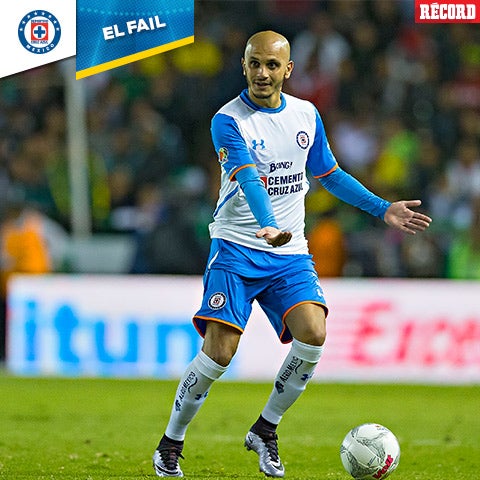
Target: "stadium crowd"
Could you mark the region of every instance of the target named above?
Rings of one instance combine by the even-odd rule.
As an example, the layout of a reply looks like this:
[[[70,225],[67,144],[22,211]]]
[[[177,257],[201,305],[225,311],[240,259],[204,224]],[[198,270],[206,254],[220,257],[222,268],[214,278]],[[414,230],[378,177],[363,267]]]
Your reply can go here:
[[[210,138],[210,119],[218,108],[244,88],[240,62],[246,40],[255,30],[274,29],[290,39],[295,69],[284,90],[312,101],[321,112],[333,151],[342,167],[386,199],[421,198],[425,212],[434,219],[429,233],[407,238],[367,215],[359,215],[327,194],[315,180],[307,197],[307,226],[313,255],[325,259],[317,262],[320,276],[364,276],[480,278],[480,31],[475,24],[414,24],[413,0],[257,1],[228,1],[200,0],[195,3],[195,44],[81,80],[86,84],[87,99],[90,195],[94,233],[132,234],[137,243],[137,252],[129,273],[172,273],[201,274],[209,246],[208,227],[217,197],[219,168]],[[13,192],[69,232],[70,218],[65,102],[62,61],[0,79],[0,193],[2,206],[7,205]]]

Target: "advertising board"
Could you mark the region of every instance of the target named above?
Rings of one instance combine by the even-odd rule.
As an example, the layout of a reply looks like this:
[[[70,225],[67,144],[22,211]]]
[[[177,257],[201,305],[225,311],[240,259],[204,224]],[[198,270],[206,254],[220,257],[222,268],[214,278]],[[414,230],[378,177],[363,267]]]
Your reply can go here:
[[[50,275],[46,276],[16,276],[10,284],[7,354],[7,366],[12,373],[23,375],[42,375],[177,378],[201,346],[201,339],[191,323],[191,318],[200,304],[202,293],[202,277],[86,275]],[[318,381],[407,382],[458,384],[480,383],[480,314],[478,306],[480,287],[476,282],[454,282],[443,280],[334,279],[322,282],[330,311],[327,319],[328,331],[325,350],[314,377]],[[280,344],[261,309],[255,303],[253,312],[236,355],[225,377],[238,380],[272,380],[289,346]]]

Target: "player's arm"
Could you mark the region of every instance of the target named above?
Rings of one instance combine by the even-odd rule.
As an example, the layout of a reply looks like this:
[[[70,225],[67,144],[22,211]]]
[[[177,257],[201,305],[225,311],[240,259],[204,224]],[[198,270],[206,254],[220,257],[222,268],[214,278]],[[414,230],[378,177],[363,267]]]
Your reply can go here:
[[[319,178],[320,182],[324,188],[341,200],[347,203],[363,210],[374,216],[384,219],[384,216],[391,203],[379,197],[369,190],[355,178],[346,172],[337,165],[336,169],[326,175]]]
[[[420,205],[420,200],[402,201],[391,203],[384,199],[377,196],[357,180],[339,167],[329,145],[321,118],[317,110],[315,108],[316,122],[316,130],[314,144],[309,153],[307,164],[313,174],[327,190],[341,200],[365,211],[384,220],[387,224],[410,234],[425,230],[432,221],[429,217],[413,210],[409,207],[415,207]]]
[[[275,218],[272,205],[266,189],[260,178],[256,167],[248,166],[237,171],[235,177],[245,195],[248,204],[253,214],[261,228],[255,235],[259,238],[264,238],[267,243],[275,247],[283,245],[289,242],[291,238],[291,232],[281,231],[278,227]]]
[[[331,193],[341,200],[382,219],[389,225],[399,229],[406,233],[411,234],[424,230],[429,226],[431,219],[427,216],[413,210],[409,207],[416,207],[421,204],[421,200],[399,201],[391,203],[384,199],[379,197],[373,193],[357,180],[339,167],[337,167],[334,171],[319,179],[322,185]]]
[[[224,155],[221,161],[222,166],[232,181],[237,181],[244,194],[251,211],[261,228],[255,235],[259,238],[264,238],[267,243],[275,247],[283,245],[289,242],[291,238],[291,233],[281,231],[276,222],[270,198],[260,177],[255,163],[251,157],[237,124],[232,117],[222,114],[218,114],[213,117],[211,128],[213,142],[217,152],[223,151]]]

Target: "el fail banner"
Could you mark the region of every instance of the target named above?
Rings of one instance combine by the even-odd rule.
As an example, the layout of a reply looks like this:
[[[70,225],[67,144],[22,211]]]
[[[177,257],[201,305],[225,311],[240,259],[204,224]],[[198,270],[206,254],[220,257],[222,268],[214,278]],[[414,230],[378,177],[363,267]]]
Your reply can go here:
[[[105,0],[101,2],[94,0],[77,0],[77,79],[81,78],[189,44],[194,42],[194,0]]]

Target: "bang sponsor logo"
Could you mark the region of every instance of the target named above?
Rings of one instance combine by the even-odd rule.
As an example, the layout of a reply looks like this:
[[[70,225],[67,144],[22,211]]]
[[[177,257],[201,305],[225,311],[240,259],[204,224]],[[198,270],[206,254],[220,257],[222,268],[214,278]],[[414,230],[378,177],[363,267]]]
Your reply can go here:
[[[61,27],[57,18],[52,14],[43,10],[39,10],[30,12],[21,19],[18,29],[18,34],[19,40],[25,49],[34,54],[44,54],[53,50],[59,43],[61,35]]]
[[[415,0],[415,23],[480,23],[480,0],[457,1],[437,2],[431,2],[424,0]]]

